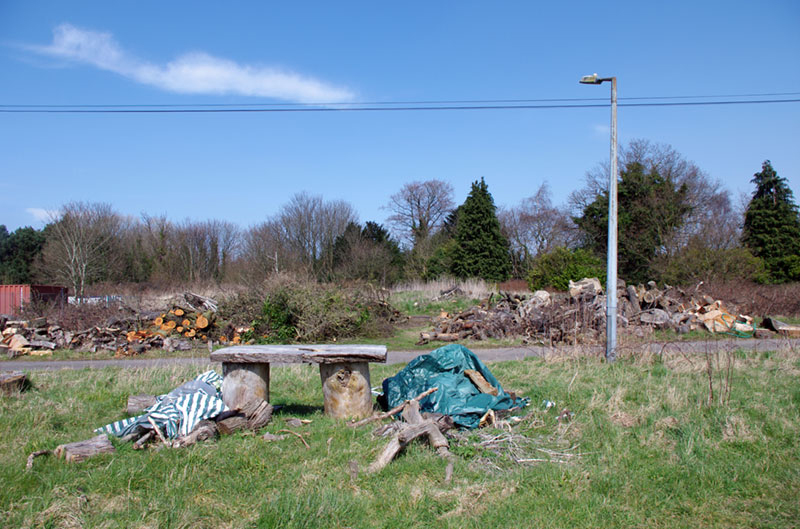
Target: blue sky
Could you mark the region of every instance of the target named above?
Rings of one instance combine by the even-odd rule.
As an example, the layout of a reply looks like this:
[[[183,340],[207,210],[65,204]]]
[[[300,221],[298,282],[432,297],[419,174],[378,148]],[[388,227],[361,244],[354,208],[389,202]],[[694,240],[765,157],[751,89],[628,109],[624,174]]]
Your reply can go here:
[[[634,97],[800,92],[800,5],[797,1],[729,2],[412,2],[31,2],[0,0],[0,105],[191,105],[399,101],[579,98],[608,98],[609,86],[580,86],[577,79],[588,73],[619,77],[619,98]],[[295,193],[303,191],[353,203],[362,221],[384,222],[389,213],[382,207],[405,182],[435,178],[452,182],[458,203],[466,197],[471,182],[484,177],[498,205],[514,205],[547,181],[557,204],[583,184],[585,172],[609,156],[609,108],[527,110],[200,114],[0,114],[0,223],[11,229],[26,225],[42,227],[41,215],[73,200],[108,202],[124,215],[165,214],[173,220],[219,218],[247,227],[272,215]],[[737,195],[752,192],[749,180],[767,158],[800,194],[800,103],[779,104],[619,108],[620,144],[639,138],[669,144]]]

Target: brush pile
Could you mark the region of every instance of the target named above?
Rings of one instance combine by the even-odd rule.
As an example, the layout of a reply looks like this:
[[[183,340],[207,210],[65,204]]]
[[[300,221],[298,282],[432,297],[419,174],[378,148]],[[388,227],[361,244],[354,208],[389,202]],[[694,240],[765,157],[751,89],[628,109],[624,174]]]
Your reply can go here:
[[[457,314],[441,313],[434,321],[434,330],[421,332],[419,345],[434,341],[451,342],[468,339],[479,340],[523,337],[526,343],[567,344],[594,343],[606,330],[606,298],[599,280],[595,278],[586,278],[577,282],[570,282],[569,293],[552,295],[545,291],[537,291],[530,295],[505,293],[501,292],[496,299],[492,294],[484,303]],[[711,333],[728,333],[743,337],[752,336],[756,330],[752,317],[738,313],[734,308],[727,308],[723,301],[669,286],[659,289],[652,280],[646,285],[628,286],[620,279],[617,292],[618,326],[623,332],[638,334],[656,329],[671,329],[682,334],[695,330],[703,329]]]

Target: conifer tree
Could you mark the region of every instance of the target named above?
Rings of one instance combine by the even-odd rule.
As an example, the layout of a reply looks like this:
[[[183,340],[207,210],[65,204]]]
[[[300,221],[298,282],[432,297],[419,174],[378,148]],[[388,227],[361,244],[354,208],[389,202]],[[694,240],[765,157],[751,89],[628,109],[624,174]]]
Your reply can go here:
[[[502,234],[493,199],[483,178],[473,183],[469,194],[463,205],[458,208],[458,215],[456,220],[451,272],[458,277],[478,277],[493,281],[504,281],[510,276],[511,266],[508,241]]]
[[[755,174],[751,182],[757,186],[745,214],[743,236],[743,243],[751,249],[752,253],[764,260],[771,280],[777,282],[800,280],[800,219],[797,206],[794,201],[793,194],[785,178],[780,177],[767,159],[762,165],[762,171]]]

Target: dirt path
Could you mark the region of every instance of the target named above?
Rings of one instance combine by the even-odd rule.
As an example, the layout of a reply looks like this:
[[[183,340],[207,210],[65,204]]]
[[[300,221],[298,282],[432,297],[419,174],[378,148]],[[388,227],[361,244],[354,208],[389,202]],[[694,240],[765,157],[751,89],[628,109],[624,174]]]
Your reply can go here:
[[[741,350],[758,352],[788,349],[800,351],[800,339],[746,339],[651,343],[620,347],[620,354],[625,354],[626,350],[646,351],[654,353],[677,354],[697,354],[716,351]],[[0,371],[13,370],[48,370],[98,368],[113,366],[132,368],[143,368],[164,367],[176,365],[207,365],[211,363],[206,355],[190,358],[112,359],[106,360],[0,361]],[[483,362],[518,360],[528,357],[539,357],[549,354],[603,354],[604,346],[562,346],[558,347],[529,346],[500,348],[472,349]],[[388,351],[387,364],[406,363],[425,351]]]

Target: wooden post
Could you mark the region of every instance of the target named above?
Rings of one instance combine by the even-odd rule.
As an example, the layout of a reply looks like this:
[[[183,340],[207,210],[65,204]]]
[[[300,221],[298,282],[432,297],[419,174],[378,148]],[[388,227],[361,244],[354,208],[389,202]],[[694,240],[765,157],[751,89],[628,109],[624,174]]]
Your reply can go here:
[[[224,403],[231,409],[240,409],[249,401],[253,399],[261,399],[269,402],[269,363],[233,363],[223,362],[223,380],[222,391]]]
[[[325,415],[336,418],[352,418],[359,419],[371,416],[373,409],[370,384],[369,366],[367,362],[346,362],[348,363],[320,363],[320,374],[322,382],[324,402],[324,411]]]

